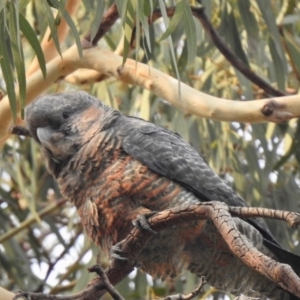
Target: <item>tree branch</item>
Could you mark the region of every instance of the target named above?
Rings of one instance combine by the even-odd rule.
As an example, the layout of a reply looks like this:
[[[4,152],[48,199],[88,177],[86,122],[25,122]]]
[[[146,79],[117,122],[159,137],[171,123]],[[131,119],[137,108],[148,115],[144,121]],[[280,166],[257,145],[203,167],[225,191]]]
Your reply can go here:
[[[12,229],[8,231],[0,236],[0,244],[3,243],[9,239],[13,236],[25,229],[29,226],[38,221],[36,217],[35,216],[31,216],[19,224],[19,226]],[[38,216],[41,218],[46,215],[51,213],[63,205],[68,201],[66,200],[68,199],[62,198],[52,203],[43,209],[39,212],[38,211]]]
[[[105,272],[102,268],[102,267],[98,265],[95,265],[89,268],[88,269],[89,272],[96,272],[105,286],[105,288],[112,297],[115,300],[125,300],[114,287],[109,280]]]
[[[84,41],[85,40],[92,46],[96,46],[98,42],[112,26],[119,17],[119,15],[116,4],[113,4],[106,12],[103,17],[101,21],[100,25],[96,34],[92,41],[91,38],[91,33],[90,33],[84,37]]]
[[[230,63],[246,77],[251,81],[261,88],[267,93],[273,96],[282,96],[286,95],[286,93],[277,89],[273,87],[267,82],[263,79],[257,75],[238,57],[235,54],[226,44],[213,27],[208,18],[203,8],[192,8],[193,15],[200,21],[207,34],[210,36],[214,44]]]
[[[12,300],[15,295],[16,294],[14,294],[7,290],[1,287],[0,288],[0,299],[3,300]]]
[[[125,83],[136,85],[149,90],[158,96],[184,111],[198,116],[221,121],[232,121],[252,123],[269,121],[274,122],[282,122],[300,116],[300,107],[299,105],[300,95],[288,96],[278,98],[258,100],[251,102],[232,101],[207,95],[190,87],[181,82],[181,98],[178,92],[178,80],[149,66],[127,58],[127,60],[124,66],[122,57],[97,47],[90,47],[90,45],[85,39],[82,59],[78,56],[76,44],[64,52],[61,57],[58,56],[47,63],[47,77],[44,79],[40,70],[37,71],[27,79],[27,94],[26,103],[28,104],[40,94],[54,83],[81,68],[85,68],[99,72],[101,76],[108,77],[112,76]],[[10,129],[12,125],[12,116],[7,95],[0,102],[0,145],[4,143],[10,134]],[[116,18],[116,13],[112,7],[111,10],[115,15],[111,20]],[[99,29],[98,38],[104,32]],[[18,125],[23,122],[18,118]]]
[[[100,82],[108,78],[110,76],[102,74],[95,70],[85,69],[79,69],[65,77],[64,81],[76,85],[90,85],[97,82]],[[118,44],[117,48],[114,50],[114,54],[118,55],[122,55],[124,48],[124,35],[123,35]]]
[[[178,80],[158,70],[128,58],[122,67],[122,57],[114,54],[112,52],[96,47],[83,49],[83,56],[81,60],[78,55],[76,45],[73,45],[60,56],[55,58],[47,64],[47,76],[45,80],[40,70],[31,75],[27,81],[27,93],[26,104],[28,104],[52,84],[78,69],[83,68],[93,69],[106,76],[113,76],[124,83],[136,85],[149,90],[158,96],[184,111],[198,116],[216,120],[225,121],[250,122],[251,123],[271,121],[274,122],[282,122],[300,116],[300,95],[287,96],[283,97],[243,102],[239,101],[232,101],[221,98],[214,97],[196,90],[181,82],[181,98],[178,92]],[[0,146],[9,137],[12,119],[8,98],[6,95],[0,102]]]
[[[284,220],[294,227],[298,226],[300,221],[300,214],[291,212],[287,212],[265,209],[232,207],[228,207],[225,203],[217,201],[196,204],[177,207],[159,212],[148,219],[148,223],[154,231],[159,232],[172,226],[196,220],[212,220],[218,230],[231,251],[243,262],[248,266],[279,285],[296,296],[300,297],[300,279],[288,265],[280,263],[258,251],[250,241],[242,234],[237,229],[230,213],[232,211],[235,216],[239,216],[245,218],[254,216],[274,218]],[[110,266],[106,271],[106,276],[111,284],[115,285],[133,270],[136,258],[154,235],[149,231],[134,228],[122,243],[122,256],[128,260],[113,260]],[[51,299],[52,300],[97,300],[106,293],[106,286],[100,278],[96,278],[81,292],[72,296],[61,296],[37,294],[33,293],[19,292],[14,299],[15,300],[22,296],[30,296],[31,300]]]
[[[275,96],[283,96],[287,94],[273,87],[267,82],[252,71],[226,44],[214,28],[210,22],[205,12],[204,7],[197,8],[195,7],[191,7],[192,14],[199,20],[207,34],[209,35],[213,43],[224,56],[231,64],[234,67],[238,70],[247,78],[252,82],[265,91],[267,94]],[[156,10],[153,14],[151,20],[153,22],[162,16],[160,10]],[[168,16],[173,16],[175,12],[175,8],[167,8],[167,12]]]

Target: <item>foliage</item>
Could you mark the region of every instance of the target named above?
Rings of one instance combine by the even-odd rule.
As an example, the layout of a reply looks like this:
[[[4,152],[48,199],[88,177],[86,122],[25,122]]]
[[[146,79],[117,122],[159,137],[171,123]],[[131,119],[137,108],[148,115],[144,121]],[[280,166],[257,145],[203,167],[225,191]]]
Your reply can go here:
[[[35,55],[42,71],[46,76],[45,60],[40,42],[48,26],[58,53],[59,54],[75,42],[81,54],[81,38],[90,31],[92,41],[96,35],[103,13],[115,2],[121,17],[98,43],[113,52],[121,43],[124,59],[130,57],[176,77],[194,88],[218,97],[243,101],[265,97],[264,92],[230,64],[215,46],[198,20],[192,16],[191,6],[200,8],[200,1],[142,0],[106,1],[84,0],[74,15],[65,10],[66,0],[32,1],[0,1],[0,44],[1,88],[4,94],[8,93],[13,116],[17,118],[17,105],[24,107],[26,95],[26,71]],[[93,277],[86,272],[86,267],[96,261],[98,251],[84,235],[74,208],[69,204],[55,204],[60,197],[56,184],[46,170],[37,145],[30,138],[12,137],[2,149],[0,164],[0,267],[0,285],[10,290],[19,290],[73,293],[83,288]],[[278,125],[272,123],[255,125],[212,121],[185,114],[149,92],[138,87],[124,85],[112,78],[91,85],[75,86],[65,81],[54,83],[47,93],[84,89],[97,96],[111,106],[127,114],[141,117],[178,132],[205,156],[210,165],[240,193],[250,205],[298,211],[300,190],[299,185],[299,154],[300,127],[298,121],[292,120],[286,124]],[[202,0],[201,4],[213,26],[236,56],[271,85],[284,92],[298,92],[300,78],[300,21],[300,4],[294,0],[242,0]],[[119,284],[119,291],[128,299],[152,298],[154,294],[167,294],[166,289],[172,289],[172,283],[165,285],[158,281],[153,282],[144,274],[138,272]],[[288,229],[278,222],[268,222],[271,230],[284,247],[300,255],[299,234]],[[175,289],[190,291],[196,285],[194,276],[188,274],[176,282]],[[63,43],[59,42],[57,27],[62,19],[66,20],[71,32]],[[162,16],[152,24],[148,22],[148,17],[158,10]],[[175,6],[173,18],[168,16],[168,8]],[[214,293],[214,299],[226,299],[219,293]],[[101,263],[108,264],[107,258],[100,256]],[[19,103],[16,91],[16,85],[19,91]],[[47,211],[41,216],[42,209]]]

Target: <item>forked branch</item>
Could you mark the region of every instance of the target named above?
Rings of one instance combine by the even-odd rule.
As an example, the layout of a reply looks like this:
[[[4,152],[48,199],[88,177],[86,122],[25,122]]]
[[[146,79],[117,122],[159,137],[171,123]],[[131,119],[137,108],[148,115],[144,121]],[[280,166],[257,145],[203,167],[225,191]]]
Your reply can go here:
[[[290,266],[280,263],[258,251],[250,241],[242,234],[238,230],[232,216],[236,216],[245,218],[254,217],[274,218],[286,221],[294,228],[300,225],[300,214],[296,213],[269,209],[246,207],[228,207],[225,203],[217,201],[213,201],[190,205],[177,207],[159,212],[148,219],[149,224],[153,230],[158,232],[174,225],[195,220],[204,220],[211,219],[232,252],[234,254],[247,265],[279,285],[296,296],[300,297],[300,279],[295,273]],[[113,260],[111,265],[106,271],[106,275],[112,285],[116,284],[120,281],[133,270],[136,258],[146,245],[153,235],[150,231],[134,228],[124,241],[122,241],[122,255],[128,260]],[[96,300],[106,293],[106,284],[99,278],[95,278],[87,287],[84,291],[72,296],[63,296],[45,295],[41,298],[41,294],[29,294],[32,300],[48,299],[55,300],[73,300],[77,299],[82,300]],[[19,293],[17,297],[29,295],[28,293]]]

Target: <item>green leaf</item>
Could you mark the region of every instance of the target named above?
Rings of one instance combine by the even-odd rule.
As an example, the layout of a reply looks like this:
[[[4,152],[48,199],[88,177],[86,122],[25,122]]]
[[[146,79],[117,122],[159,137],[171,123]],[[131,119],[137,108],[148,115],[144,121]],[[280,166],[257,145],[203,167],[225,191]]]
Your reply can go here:
[[[291,59],[294,66],[299,74],[300,74],[300,47],[299,43],[296,42],[296,37],[295,37],[288,32],[288,31],[283,29],[283,34],[285,43],[289,53]]]
[[[182,49],[182,52],[178,61],[178,69],[179,69],[181,74],[185,71],[188,60],[188,47],[187,40],[185,40],[184,45]]]
[[[243,95],[247,101],[248,100],[253,99],[253,97],[252,84],[250,80],[243,75],[240,71],[235,68],[234,69],[234,70],[243,90]]]
[[[141,0],[142,4],[143,14],[148,17],[152,15],[154,7],[153,9],[153,0]]]
[[[94,7],[94,1],[92,0],[82,0],[82,2],[85,8],[87,13],[91,13],[90,12]],[[101,2],[103,1],[98,1]]]
[[[50,39],[52,38],[54,42],[54,44],[59,54],[60,55],[61,55],[61,51],[58,37],[57,32],[57,18],[55,19],[53,15],[52,11],[49,5],[44,1],[40,0],[36,0],[35,2],[42,12],[45,17],[51,32],[51,34],[49,38]]]
[[[180,80],[180,75],[179,73],[177,64],[176,59],[173,42],[171,36],[168,36],[168,40],[170,49],[171,56],[175,71],[178,81],[178,89],[179,95],[181,95]],[[164,23],[167,29],[169,26],[169,20],[167,15],[166,10],[165,4],[163,0],[159,0],[159,4],[163,19]]]
[[[194,60],[196,56],[196,48],[197,44],[196,29],[194,19],[192,13],[191,8],[185,0],[181,0],[184,4],[184,25],[187,41],[188,59],[188,63],[192,63]]]
[[[256,0],[262,14],[263,18],[266,23],[274,43],[275,50],[277,53],[277,57],[279,57],[285,64],[286,62],[284,52],[281,43],[281,39],[279,31],[276,22],[276,16],[273,12],[271,3],[269,1],[261,0]]]
[[[126,14],[127,6],[129,0],[115,0],[115,2],[117,6],[118,11],[123,25],[124,22],[125,14]]]
[[[21,11],[26,8],[26,7],[30,2],[30,0],[22,0],[18,1],[19,3],[19,11]]]
[[[178,2],[176,5],[175,11],[168,26],[165,27],[167,27],[166,31],[163,34],[159,40],[159,42],[165,39],[171,35],[177,27],[180,21],[182,21],[182,20],[184,16],[185,4],[185,0]],[[165,24],[166,25],[166,21]],[[162,11],[162,8],[161,9]],[[167,22],[168,24],[168,21]]]
[[[82,51],[82,47],[80,37],[77,29],[72,19],[67,11],[66,12],[65,6],[66,2],[65,1],[51,0],[58,8],[59,6],[59,11],[62,15],[66,21],[75,39],[75,44],[76,42],[78,52],[80,57],[84,56],[83,55]]]
[[[133,29],[135,25],[134,23],[136,14],[136,1],[134,0],[129,0],[128,2],[127,0],[127,5],[124,18],[123,20],[124,36],[124,45],[123,60],[123,64],[125,64],[129,52],[132,35]]]
[[[0,42],[0,64],[5,82],[8,96],[14,123],[16,121],[17,111],[17,102],[14,83],[14,76],[12,67],[14,63],[11,53],[11,48],[10,37],[8,32],[5,17],[6,12],[4,8],[0,13],[0,40],[5,42]]]
[[[151,42],[150,35],[149,24],[147,15],[145,15],[144,6],[144,2],[149,2],[148,0],[144,1],[145,0],[141,1],[143,2],[142,4],[138,4],[137,7],[137,14],[138,18],[140,21],[142,25],[143,31],[146,38],[146,41],[148,49],[151,50]]]
[[[21,116],[23,119],[24,110],[26,99],[26,80],[24,60],[23,49],[21,45],[20,39],[19,20],[19,15],[17,7],[12,4],[11,3],[9,11],[9,28],[11,40],[12,50],[13,55],[15,64],[19,87],[19,97],[21,112]]]
[[[140,43],[141,33],[140,16],[138,12],[140,9],[138,8],[142,6],[141,5],[139,1],[135,1],[135,17],[136,15],[135,22],[135,26],[136,24],[135,31],[135,43],[136,41],[135,49],[136,47],[135,55],[135,59],[138,60],[138,53],[140,49]]]
[[[105,7],[105,1],[97,1],[96,7],[95,10],[96,11],[94,20],[92,24],[91,33],[91,41],[94,39],[97,33],[99,26],[100,26],[104,11]]]
[[[18,1],[14,2],[11,2],[10,7],[10,13],[12,24],[10,24],[10,26],[12,25],[14,26],[15,36],[17,44],[18,51],[21,53],[21,38],[19,24],[19,6]]]
[[[235,19],[232,9],[229,5],[225,4],[224,7],[222,17],[222,22],[219,29],[219,33],[234,52],[249,68],[249,63],[246,55],[244,51],[242,46],[240,37]]]
[[[285,90],[285,76],[287,72],[287,67],[285,63],[278,54],[278,51],[276,51],[276,45],[275,47],[276,42],[274,41],[272,37],[269,37],[269,47],[272,58],[272,63],[274,67],[275,71],[275,76],[278,86],[279,89],[284,90]]]
[[[29,43],[33,49],[36,55],[44,78],[46,77],[46,65],[43,51],[42,51],[39,40],[38,40],[35,32],[30,25],[25,17],[21,14],[19,15],[20,25],[20,29]]]
[[[242,1],[237,1],[238,8],[241,15],[241,20],[244,24],[248,37],[258,40],[259,36],[258,37],[259,31],[258,25],[255,18],[255,17],[252,12],[250,8],[251,8],[251,5],[250,0],[244,0]]]

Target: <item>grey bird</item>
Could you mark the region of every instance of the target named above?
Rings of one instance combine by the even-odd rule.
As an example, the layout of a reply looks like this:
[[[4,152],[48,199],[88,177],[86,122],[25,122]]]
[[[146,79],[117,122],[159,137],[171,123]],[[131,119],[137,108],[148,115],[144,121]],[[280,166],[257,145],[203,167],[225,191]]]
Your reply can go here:
[[[106,252],[110,253],[112,246],[123,240],[133,228],[132,221],[141,215],[182,205],[217,200],[232,206],[247,206],[244,200],[213,171],[200,154],[177,134],[151,123],[138,118],[125,116],[84,92],[48,95],[39,98],[26,108],[26,122],[32,137],[40,144],[47,162],[47,167],[56,179],[62,194],[76,206],[84,227],[89,237]],[[163,279],[177,276],[184,268],[200,276],[205,276],[208,283],[221,291],[262,299],[283,300],[300,300],[300,280],[294,296],[277,284],[246,265],[233,254],[211,220],[203,220],[182,224],[165,230],[155,235],[138,256],[138,265],[147,273]],[[235,217],[234,220],[239,231],[249,239],[259,251],[282,263],[290,265],[296,274],[300,275],[300,257],[286,251],[280,246],[264,223],[259,218],[243,219]]]

